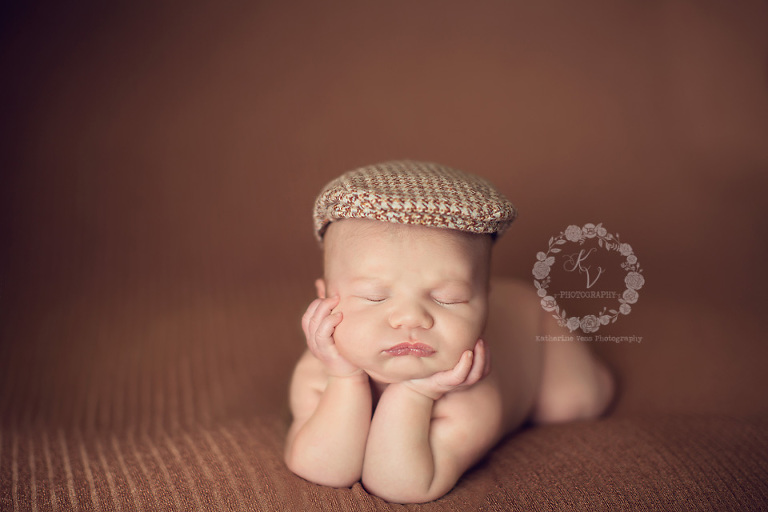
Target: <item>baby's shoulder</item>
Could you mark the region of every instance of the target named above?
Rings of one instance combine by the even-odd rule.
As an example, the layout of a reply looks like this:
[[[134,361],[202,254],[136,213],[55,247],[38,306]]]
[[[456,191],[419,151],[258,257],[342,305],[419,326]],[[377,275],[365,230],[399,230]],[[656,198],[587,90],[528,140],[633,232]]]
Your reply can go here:
[[[484,450],[496,443],[506,432],[504,420],[504,402],[498,381],[490,375],[466,390],[452,392],[445,395],[434,404],[430,435],[436,441],[441,439],[449,443],[459,440],[473,439]]]
[[[506,278],[494,278],[491,282],[489,297],[489,317],[493,317],[526,319],[531,320],[539,318],[542,312],[540,305],[540,300],[533,285],[520,279]]]
[[[511,278],[495,277],[491,279],[490,293],[489,297],[492,303],[497,302],[507,303],[510,301],[523,301],[528,302],[532,301],[537,302],[535,298],[537,295],[534,286],[529,282],[516,278]]]
[[[498,380],[492,374],[469,388],[458,392],[448,393],[436,402],[433,414],[433,419],[442,418],[452,418],[457,419],[464,423],[472,424],[476,423],[490,425],[496,424],[502,415],[503,398]]]

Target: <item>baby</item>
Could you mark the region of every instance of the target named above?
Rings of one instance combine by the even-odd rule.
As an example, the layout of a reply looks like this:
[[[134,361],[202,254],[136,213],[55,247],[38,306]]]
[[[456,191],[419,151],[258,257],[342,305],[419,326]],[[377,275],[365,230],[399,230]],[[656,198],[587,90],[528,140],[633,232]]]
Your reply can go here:
[[[293,421],[286,439],[285,463],[295,474],[318,484],[346,488],[361,480],[367,491],[391,502],[410,503],[431,501],[449,492],[464,472],[480,460],[500,439],[529,420],[541,424],[593,418],[603,413],[614,395],[610,373],[579,343],[536,343],[536,335],[560,334],[556,321],[542,310],[532,285],[489,279],[492,244],[516,217],[514,206],[488,183],[480,178],[433,163],[399,161],[360,168],[332,181],[318,197],[315,207],[315,231],[324,248],[324,278],[316,280],[317,299],[311,303],[301,321],[308,347],[295,368],[289,395]],[[491,372],[491,351],[495,370]]]

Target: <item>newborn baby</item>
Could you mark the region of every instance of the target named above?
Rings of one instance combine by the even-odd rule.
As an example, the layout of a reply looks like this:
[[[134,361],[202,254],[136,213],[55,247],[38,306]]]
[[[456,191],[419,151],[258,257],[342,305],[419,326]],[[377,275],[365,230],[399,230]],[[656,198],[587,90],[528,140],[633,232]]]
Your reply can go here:
[[[556,321],[543,311],[532,285],[490,279],[490,261],[493,244],[515,218],[515,208],[486,181],[460,171],[429,163],[400,161],[356,169],[331,182],[319,196],[315,208],[316,233],[324,249],[324,277],[316,281],[317,299],[310,304],[301,322],[308,347],[295,368],[289,395],[293,421],[287,436],[285,460],[292,472],[315,483],[346,488],[361,480],[367,491],[391,502],[410,503],[434,500],[449,492],[463,473],[481,459],[503,436],[518,429],[523,422],[550,423],[598,417],[613,398],[611,375],[581,343],[537,343],[536,335],[560,334]]]

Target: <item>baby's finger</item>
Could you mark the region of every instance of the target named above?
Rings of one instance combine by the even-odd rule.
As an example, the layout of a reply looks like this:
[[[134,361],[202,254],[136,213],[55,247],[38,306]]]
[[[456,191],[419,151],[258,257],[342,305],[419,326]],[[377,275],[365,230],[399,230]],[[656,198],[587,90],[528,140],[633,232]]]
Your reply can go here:
[[[342,312],[338,312],[324,318],[318,327],[314,338],[318,349],[322,351],[326,351],[331,347],[335,345],[335,342],[333,336],[335,329],[342,320]]]
[[[302,317],[302,328],[306,336],[309,336],[309,326],[310,322],[322,300],[323,299],[316,299],[310,304]]]
[[[308,338],[307,344],[309,349],[315,356],[324,361],[335,355],[335,342],[333,338],[333,334],[336,327],[341,320],[341,312],[328,316],[324,318]]]
[[[338,296],[330,298],[322,299],[321,300],[312,317],[310,322],[311,330],[316,329],[320,322],[329,315],[332,309],[337,306],[340,300]]]
[[[471,369],[474,358],[473,351],[466,350],[462,355],[456,366],[449,373],[449,381],[445,383],[451,386],[457,386],[463,383],[466,379]]]
[[[485,355],[486,357],[485,345],[482,340],[478,340],[475,346],[473,362],[472,366],[465,380],[465,384],[471,385],[477,382],[482,378],[485,367]]]
[[[308,326],[308,335],[313,336],[315,335],[322,321],[329,316],[330,312],[334,306],[330,299],[321,299],[310,320]]]
[[[318,307],[321,303],[323,299],[319,298],[316,298],[310,303],[304,316],[308,318],[311,318]]]

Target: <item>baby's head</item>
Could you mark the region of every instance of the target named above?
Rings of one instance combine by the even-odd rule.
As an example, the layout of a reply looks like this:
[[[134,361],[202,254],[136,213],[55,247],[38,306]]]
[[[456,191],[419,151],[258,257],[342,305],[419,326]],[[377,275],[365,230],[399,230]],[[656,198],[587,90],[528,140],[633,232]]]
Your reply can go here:
[[[487,309],[490,257],[493,240],[509,226],[516,214],[513,205],[484,180],[437,164],[401,161],[360,168],[330,182],[318,197],[315,207],[315,228],[324,250],[324,278],[317,281],[318,295],[322,297],[340,296],[340,302],[335,311],[343,312],[343,318],[333,337],[342,355],[381,382],[391,382],[427,376],[455,365],[463,351],[472,348],[484,329]]]

